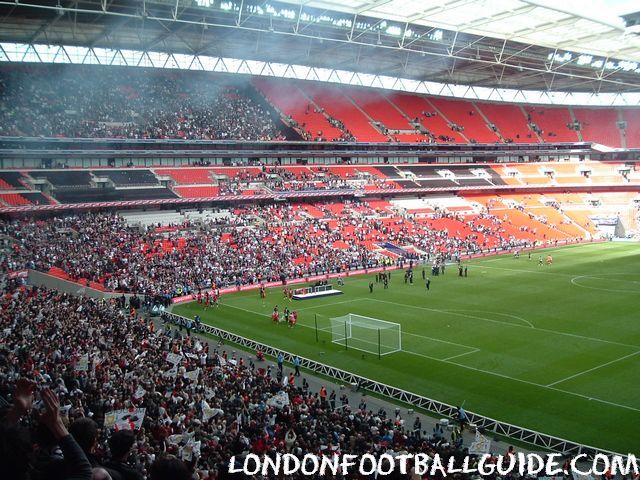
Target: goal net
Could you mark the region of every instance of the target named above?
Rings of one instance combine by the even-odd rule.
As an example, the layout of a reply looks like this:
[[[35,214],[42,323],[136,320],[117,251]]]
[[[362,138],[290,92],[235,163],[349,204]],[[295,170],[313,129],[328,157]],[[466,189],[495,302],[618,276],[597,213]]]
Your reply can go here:
[[[396,352],[401,350],[401,328],[400,324],[355,314],[348,314],[344,316],[330,318],[332,342],[346,347],[344,348],[352,348],[375,354],[384,355]]]

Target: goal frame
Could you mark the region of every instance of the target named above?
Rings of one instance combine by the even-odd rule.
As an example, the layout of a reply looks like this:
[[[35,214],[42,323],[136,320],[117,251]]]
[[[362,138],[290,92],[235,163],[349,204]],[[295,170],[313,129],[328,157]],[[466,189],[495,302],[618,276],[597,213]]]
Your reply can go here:
[[[369,353],[377,354],[379,358],[397,352],[402,351],[402,333],[401,324],[358,314],[349,313],[339,317],[330,317],[330,332],[332,336],[332,343],[344,346],[346,351],[350,348]],[[362,338],[354,337],[353,332],[354,327],[369,330],[373,332],[377,341],[369,341]],[[391,346],[382,341],[382,331],[390,331],[397,332],[397,345]],[[357,345],[359,343],[372,344],[372,349],[363,348]],[[340,323],[344,323],[344,333],[337,334],[337,328],[341,327]]]

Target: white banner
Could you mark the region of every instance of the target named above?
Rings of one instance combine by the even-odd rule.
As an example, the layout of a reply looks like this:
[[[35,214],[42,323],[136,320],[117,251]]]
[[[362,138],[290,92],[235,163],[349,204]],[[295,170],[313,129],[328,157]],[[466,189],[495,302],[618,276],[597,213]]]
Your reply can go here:
[[[135,393],[134,392],[134,397],[135,399],[139,399],[143,398],[146,393],[146,391],[142,386],[138,386],[138,387]]]
[[[288,394],[284,391],[280,391],[275,395],[270,398],[266,401],[267,405],[275,407],[280,409],[287,405],[290,403]]]
[[[170,363],[175,364],[173,365],[180,363],[182,360],[182,355],[180,354],[176,354],[171,352],[167,354],[166,360]]]
[[[167,437],[167,442],[172,445],[177,445],[181,442],[183,441],[183,435],[181,434],[174,434]]]
[[[473,441],[468,450],[470,454],[479,455],[486,454],[490,453],[491,445],[491,440],[484,436],[478,431],[476,431],[474,443]]]
[[[104,425],[107,428],[113,428],[116,430],[136,430],[141,428],[145,415],[146,408],[139,408],[135,409],[125,409],[112,411],[105,414]]]
[[[177,365],[174,365],[171,369],[166,371],[163,373],[163,377],[167,378],[170,377],[176,377],[178,373],[178,369]]]
[[[190,440],[188,444],[182,449],[182,460],[186,462],[191,462],[194,457],[200,457],[201,441],[196,441]]]
[[[76,363],[75,367],[75,371],[88,371],[89,360],[89,356],[88,353],[81,356]]]
[[[201,369],[197,369],[192,371],[186,372],[184,373],[183,377],[188,379],[192,382],[197,382],[200,370]]]

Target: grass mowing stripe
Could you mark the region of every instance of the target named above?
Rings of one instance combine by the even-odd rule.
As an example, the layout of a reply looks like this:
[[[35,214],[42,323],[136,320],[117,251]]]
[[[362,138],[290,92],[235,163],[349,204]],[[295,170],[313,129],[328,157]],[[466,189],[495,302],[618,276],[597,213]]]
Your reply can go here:
[[[444,363],[486,374],[499,377],[516,382],[525,383],[532,386],[549,389],[559,392],[580,397],[586,399],[603,403],[608,405],[630,410],[640,412],[640,409],[625,405],[612,402],[598,398],[585,395],[570,391],[557,388],[551,385],[545,385],[533,382],[486,370],[481,369],[471,366],[450,361],[450,359],[443,359],[412,351],[402,350],[402,352],[415,355],[435,361]],[[270,318],[269,314],[253,311],[240,307],[226,303],[225,306],[241,310],[246,312]],[[311,329],[316,328],[299,322],[299,325]],[[463,355],[457,355],[449,358],[456,358]],[[466,353],[476,353],[475,351]],[[475,350],[480,352],[480,349]],[[635,352],[634,355],[640,352]],[[358,350],[362,350],[355,347]]]
[[[549,387],[559,384],[577,377],[607,366],[616,363],[634,356],[640,353],[640,351],[635,352],[600,365],[596,366],[584,371],[575,374],[570,376],[547,385]]]
[[[445,340],[413,333],[405,331],[401,331],[401,334],[418,338],[431,340],[437,342],[457,346],[471,350],[469,353],[479,350],[475,347]],[[371,299],[363,298],[358,298],[356,299],[311,307],[296,309],[297,311],[301,311],[336,306],[334,305],[353,303],[365,301],[369,301]],[[253,311],[225,302],[224,305],[242,310],[250,313],[254,313],[258,315],[265,316],[270,318],[269,314]],[[327,331],[331,331],[329,326],[329,329],[325,328],[321,328],[318,330]],[[307,327],[304,322],[298,321],[298,324]],[[429,359],[433,357],[425,357]]]
[[[469,349],[469,352],[464,352],[464,354],[474,353],[480,349],[466,345],[430,337],[402,331],[401,334],[434,341],[441,343],[448,344]],[[271,315],[265,313],[253,311],[248,309],[227,303],[221,304],[223,305],[250,313],[271,318]],[[425,355],[414,351],[402,349],[402,351],[434,360],[441,360],[439,358]],[[315,329],[315,326],[305,325],[304,322],[298,321],[298,325],[306,328]],[[355,299],[350,301],[340,302],[338,303],[349,303],[366,300],[368,299]],[[332,330],[323,329],[322,328],[318,330],[330,332]],[[328,304],[318,306],[318,308],[325,306],[333,306]],[[462,355],[456,355],[451,358],[455,358]]]
[[[376,299],[372,299],[372,301],[380,302],[394,305],[409,308],[419,309],[429,311],[440,313],[456,315],[464,317],[502,324],[511,326],[537,330],[543,332],[555,334],[599,342],[615,345],[635,348],[639,345],[633,345],[601,339],[563,332],[542,328],[525,326],[517,324],[491,319],[458,313],[452,310],[436,309],[425,307],[402,304],[399,303]]]

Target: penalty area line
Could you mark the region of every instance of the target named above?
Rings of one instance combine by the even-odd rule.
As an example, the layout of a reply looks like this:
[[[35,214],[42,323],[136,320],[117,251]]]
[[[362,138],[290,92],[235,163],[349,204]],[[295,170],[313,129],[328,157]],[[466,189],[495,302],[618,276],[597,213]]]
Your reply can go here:
[[[380,302],[398,306],[434,312],[460,316],[468,318],[476,319],[488,322],[497,323],[514,327],[523,328],[530,330],[536,330],[540,332],[544,332],[586,340],[614,345],[634,348],[638,348],[638,345],[634,345],[613,341],[564,332],[538,327],[533,327],[516,323],[505,322],[503,321],[458,313],[452,310],[437,309],[412,305],[406,304],[401,304],[384,300],[374,299],[369,299],[372,301]]]

